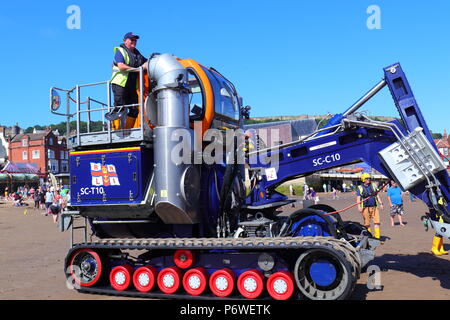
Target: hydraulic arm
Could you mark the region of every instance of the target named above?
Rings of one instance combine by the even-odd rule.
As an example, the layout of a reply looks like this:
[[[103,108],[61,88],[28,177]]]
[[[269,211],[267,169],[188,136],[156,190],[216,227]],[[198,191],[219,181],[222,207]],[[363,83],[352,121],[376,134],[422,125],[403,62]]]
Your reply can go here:
[[[450,218],[448,205],[450,198],[449,187],[450,183],[449,176],[434,144],[432,137],[399,62],[384,69],[384,79],[346,111],[331,118],[322,129],[303,139],[273,148],[252,152],[249,157],[250,166],[258,182],[247,202],[248,207],[255,209],[283,204],[284,197],[275,191],[275,188],[285,181],[335,167],[363,161],[387,177],[396,181],[405,191],[407,190],[426,203],[429,208],[428,216],[433,226],[438,222],[449,222]],[[385,86],[389,88],[400,115],[400,121],[384,122],[376,121],[357,113],[358,109],[368,101]],[[440,236],[450,237],[450,225],[441,225],[435,230]]]

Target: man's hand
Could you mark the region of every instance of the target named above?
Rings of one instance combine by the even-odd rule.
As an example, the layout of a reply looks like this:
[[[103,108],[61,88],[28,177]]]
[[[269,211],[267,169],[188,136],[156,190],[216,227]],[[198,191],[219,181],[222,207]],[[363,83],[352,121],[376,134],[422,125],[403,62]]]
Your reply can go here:
[[[380,209],[383,210],[384,210],[384,208],[383,204],[380,204]]]
[[[361,214],[363,212],[363,208],[359,206],[358,205],[358,210]]]

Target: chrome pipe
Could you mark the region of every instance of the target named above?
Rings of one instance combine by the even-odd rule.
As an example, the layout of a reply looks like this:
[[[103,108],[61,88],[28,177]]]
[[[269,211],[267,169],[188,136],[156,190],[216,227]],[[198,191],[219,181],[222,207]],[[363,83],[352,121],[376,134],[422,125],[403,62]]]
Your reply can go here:
[[[368,92],[354,104],[346,111],[343,114],[344,117],[349,115],[355,112],[356,111],[368,101],[382,89],[387,85],[387,83],[385,79],[381,81],[373,88]]]
[[[156,86],[153,90],[153,94],[157,96],[157,126],[154,130],[154,163],[155,185],[155,211],[165,224],[193,224],[199,221],[196,208],[198,204],[198,191],[200,187],[199,174],[196,167],[190,164],[192,155],[188,155],[190,162],[186,163],[185,159],[173,159],[172,151],[176,149],[182,132],[189,132],[191,141],[183,141],[192,145],[192,130],[189,123],[188,77],[186,68],[182,66],[175,56],[167,54],[153,56],[148,62],[148,73],[151,80],[156,82]]]
[[[139,69],[140,94],[139,95],[139,111],[141,135],[143,138],[144,134],[144,116],[143,118],[144,110],[144,90],[145,92],[144,83],[144,70],[141,66]]]
[[[77,143],[79,146],[80,142],[80,88],[77,84],[76,89],[76,93],[77,101],[76,99],[77,111],[77,127],[76,125],[77,131]]]
[[[106,84],[110,81],[105,81],[101,82],[93,83],[88,84],[78,85],[78,87],[85,87],[98,85],[105,84]]]

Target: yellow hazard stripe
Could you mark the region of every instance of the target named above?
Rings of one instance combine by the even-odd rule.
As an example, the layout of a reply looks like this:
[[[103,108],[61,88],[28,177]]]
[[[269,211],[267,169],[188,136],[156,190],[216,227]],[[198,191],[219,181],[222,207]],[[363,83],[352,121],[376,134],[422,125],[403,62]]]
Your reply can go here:
[[[139,151],[140,149],[140,147],[135,147],[131,148],[124,148],[112,149],[94,150],[85,151],[73,152],[70,153],[70,156],[79,155],[91,154],[106,153],[118,152],[135,151]]]

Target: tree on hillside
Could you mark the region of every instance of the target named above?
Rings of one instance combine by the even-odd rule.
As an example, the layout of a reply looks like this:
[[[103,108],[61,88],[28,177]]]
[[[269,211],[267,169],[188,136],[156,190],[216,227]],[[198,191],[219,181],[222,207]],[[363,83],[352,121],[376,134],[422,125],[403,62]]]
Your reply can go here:
[[[58,131],[61,135],[65,135],[66,133],[66,122],[60,122],[62,123],[55,124],[51,124],[47,126],[44,126],[36,125],[33,127],[29,127],[23,132],[28,133],[33,133],[34,129],[39,130],[43,130],[47,127],[51,127],[52,131],[58,130]],[[91,121],[90,127],[90,131],[93,132],[97,132],[102,131],[103,127],[103,122],[101,121]],[[80,132],[87,132],[87,122],[81,120],[80,125]],[[70,131],[72,131],[76,130],[76,121],[71,121],[70,124]]]

